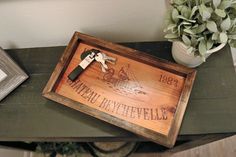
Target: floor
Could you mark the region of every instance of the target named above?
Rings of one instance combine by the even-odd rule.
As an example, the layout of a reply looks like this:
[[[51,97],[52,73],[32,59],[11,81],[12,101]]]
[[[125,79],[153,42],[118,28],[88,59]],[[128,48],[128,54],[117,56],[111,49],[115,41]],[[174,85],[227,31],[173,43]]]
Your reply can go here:
[[[236,155],[236,135],[234,136],[217,141],[204,145],[197,147],[184,151],[172,154],[171,153],[157,154],[137,154],[130,156],[133,157],[235,157]]]

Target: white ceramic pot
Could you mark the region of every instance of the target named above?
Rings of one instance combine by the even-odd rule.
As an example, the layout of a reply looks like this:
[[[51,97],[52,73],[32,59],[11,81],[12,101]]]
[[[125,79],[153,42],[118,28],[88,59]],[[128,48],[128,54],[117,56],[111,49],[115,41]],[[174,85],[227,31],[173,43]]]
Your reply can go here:
[[[175,61],[180,64],[188,67],[193,68],[198,66],[203,63],[203,61],[200,56],[195,56],[194,53],[188,53],[187,51],[187,47],[184,43],[179,41],[174,41],[172,47],[172,55]],[[223,43],[218,46],[210,50],[208,50],[205,57],[207,58],[208,57],[213,53],[218,51],[223,48],[226,44],[227,43]]]

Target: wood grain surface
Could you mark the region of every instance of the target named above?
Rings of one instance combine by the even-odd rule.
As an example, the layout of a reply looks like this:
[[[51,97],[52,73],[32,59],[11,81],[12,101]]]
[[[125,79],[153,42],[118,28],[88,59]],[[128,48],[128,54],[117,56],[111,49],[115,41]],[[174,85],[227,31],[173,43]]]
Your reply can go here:
[[[100,63],[95,62],[85,70],[75,82],[69,81],[68,76],[72,71],[81,61],[80,57],[83,52],[90,49],[97,48],[88,44],[80,43],[75,53],[56,90],[56,93],[73,100],[84,104],[122,119],[168,136],[172,120],[174,116],[183,87],[185,78],[183,77],[155,67],[126,58],[100,49],[104,53],[117,59],[116,65],[107,64],[110,68],[106,73],[102,73]]]
[[[6,50],[9,56],[17,62],[31,77],[3,100],[0,103],[0,135],[0,141],[79,141],[81,142],[102,141],[145,141],[145,139],[125,130],[85,114],[64,106],[52,101],[48,100],[41,96],[41,93],[60,58],[66,46],[59,46],[55,47],[31,48]],[[184,118],[178,137],[177,141],[183,141],[197,139],[207,134],[226,133],[236,133],[236,125],[235,121],[236,117],[236,77],[231,54],[230,47],[227,45],[221,50],[208,58],[206,62],[197,68],[197,75]],[[140,42],[122,43],[122,45],[141,51],[145,52],[150,55],[165,59],[171,62],[175,62],[171,56],[171,43],[166,41],[156,41],[154,42]]]
[[[27,74],[22,70],[20,68],[4,51],[1,47],[0,49],[0,87],[0,101],[5,97],[18,86],[24,81],[28,78]]]
[[[188,101],[196,74],[196,70],[187,68],[173,63],[150,56],[142,52],[125,47],[77,32],[76,31],[50,78],[43,92],[43,96],[50,99],[77,110],[122,128],[126,129],[160,144],[170,147],[174,145]],[[68,80],[68,76],[78,64],[80,61],[80,55],[85,51],[92,48],[99,49],[108,55],[117,58],[117,64],[108,69],[106,73],[102,73],[100,68],[99,63],[94,63],[74,82]]]

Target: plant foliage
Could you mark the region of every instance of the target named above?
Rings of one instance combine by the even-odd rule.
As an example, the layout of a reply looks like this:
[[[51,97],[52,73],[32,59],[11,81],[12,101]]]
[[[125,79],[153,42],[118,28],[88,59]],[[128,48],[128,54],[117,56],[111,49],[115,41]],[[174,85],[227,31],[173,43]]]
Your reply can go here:
[[[39,152],[47,154],[50,154],[50,157],[54,157],[58,154],[65,155],[74,155],[78,153],[80,149],[80,145],[78,143],[74,142],[39,142],[38,144],[37,142],[37,146],[36,150]]]
[[[164,36],[170,41],[182,41],[188,48],[188,52],[193,52],[197,55],[200,55],[204,60],[206,52],[222,43],[229,43],[231,47],[236,47],[236,0],[171,0],[172,9],[168,12],[167,22],[167,26],[164,31],[164,32],[168,33]]]

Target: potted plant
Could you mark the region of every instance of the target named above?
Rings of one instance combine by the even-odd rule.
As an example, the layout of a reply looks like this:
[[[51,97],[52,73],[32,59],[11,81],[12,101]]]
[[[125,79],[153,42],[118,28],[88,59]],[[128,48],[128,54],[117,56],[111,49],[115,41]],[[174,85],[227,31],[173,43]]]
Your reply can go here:
[[[208,56],[217,51],[221,49],[228,43],[233,47],[236,47],[236,0],[172,0],[171,3],[172,8],[168,15],[167,22],[167,26],[164,31],[168,33],[164,37],[173,42],[172,51],[172,55],[176,62],[184,65],[190,67],[194,67],[198,66],[204,62]]]

